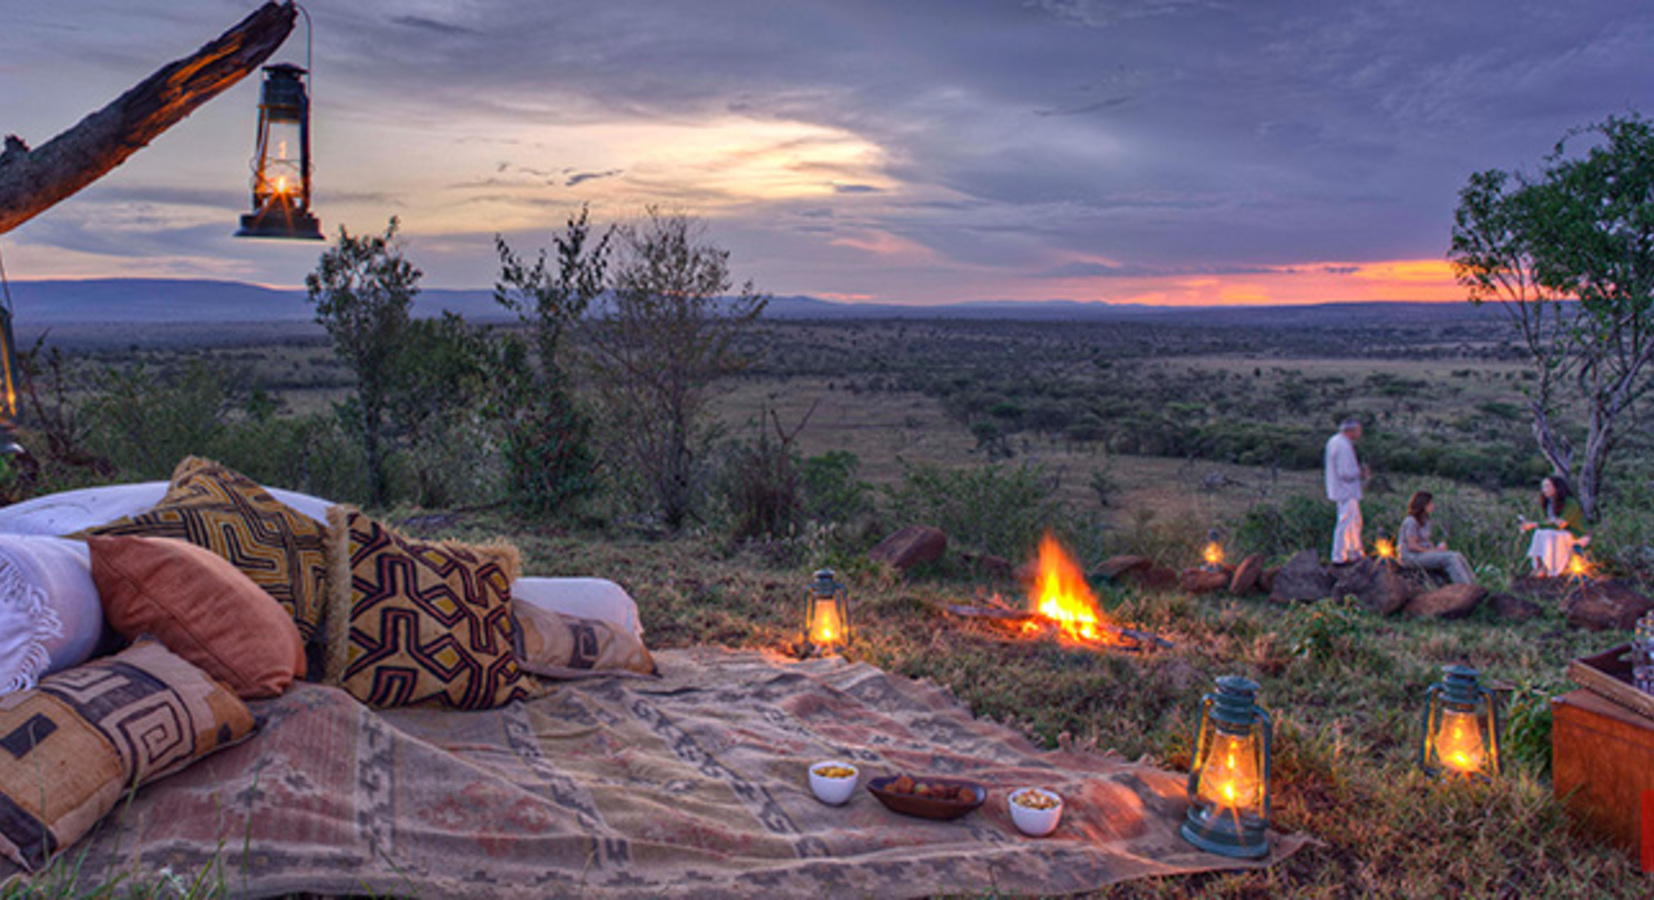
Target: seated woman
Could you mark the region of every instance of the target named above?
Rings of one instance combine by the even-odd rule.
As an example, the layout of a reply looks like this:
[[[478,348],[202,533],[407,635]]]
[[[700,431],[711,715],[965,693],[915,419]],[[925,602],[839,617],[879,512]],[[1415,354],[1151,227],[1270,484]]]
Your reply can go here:
[[[1433,496],[1430,492],[1420,491],[1411,496],[1408,506],[1408,515],[1402,524],[1399,541],[1399,556],[1403,562],[1431,571],[1444,572],[1453,584],[1468,584],[1474,581],[1473,572],[1462,554],[1448,550],[1445,542],[1433,543],[1430,520],[1434,509]]]
[[[1533,560],[1533,575],[1537,577],[1556,577],[1566,574],[1576,546],[1585,546],[1590,540],[1583,532],[1584,513],[1564,476],[1554,474],[1542,480],[1540,501],[1541,522],[1522,521],[1521,529],[1535,531],[1527,556]]]

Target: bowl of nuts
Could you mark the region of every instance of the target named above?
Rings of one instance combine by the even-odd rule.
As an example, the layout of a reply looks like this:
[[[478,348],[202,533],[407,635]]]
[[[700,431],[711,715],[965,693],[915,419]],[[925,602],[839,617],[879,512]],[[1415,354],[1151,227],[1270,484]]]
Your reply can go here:
[[[919,817],[941,820],[948,820],[960,817],[978,808],[986,799],[986,789],[978,783],[954,779],[910,776],[906,774],[873,779],[868,784],[868,790],[888,808],[896,812]]]
[[[1007,803],[1013,823],[1024,834],[1033,837],[1042,837],[1053,833],[1060,821],[1063,808],[1062,798],[1056,792],[1029,786],[1010,793]]]
[[[813,764],[809,770],[809,780],[811,789],[821,801],[830,805],[842,805],[851,797],[857,784],[859,772],[855,766],[850,763],[834,760]]]

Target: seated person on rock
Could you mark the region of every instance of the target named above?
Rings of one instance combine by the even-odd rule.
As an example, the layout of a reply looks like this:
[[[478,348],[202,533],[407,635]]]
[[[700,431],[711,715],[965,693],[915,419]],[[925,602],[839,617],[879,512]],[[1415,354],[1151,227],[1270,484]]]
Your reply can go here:
[[[1431,519],[1434,509],[1433,494],[1420,490],[1412,496],[1408,505],[1408,514],[1401,527],[1398,552],[1402,561],[1426,570],[1444,572],[1453,584],[1473,584],[1474,576],[1470,566],[1462,554],[1448,550],[1445,542],[1434,543],[1431,533]]]
[[[1565,476],[1554,474],[1542,480],[1540,500],[1541,521],[1537,523],[1524,520],[1521,525],[1522,531],[1535,530],[1527,555],[1533,562],[1533,576],[1538,577],[1558,577],[1566,574],[1576,546],[1586,546],[1590,539],[1583,531],[1584,516],[1582,507],[1574,496]]]

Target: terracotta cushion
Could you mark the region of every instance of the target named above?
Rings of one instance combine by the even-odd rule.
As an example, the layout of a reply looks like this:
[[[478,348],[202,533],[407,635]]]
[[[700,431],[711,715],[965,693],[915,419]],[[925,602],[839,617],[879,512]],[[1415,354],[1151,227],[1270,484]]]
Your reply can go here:
[[[282,606],[228,561],[192,543],[165,538],[90,536],[88,540],[93,575],[108,622],[115,631],[129,639],[151,634],[174,652],[230,686],[242,699],[279,696],[295,678],[305,675],[304,645],[296,626]]]
[[[341,506],[329,511],[330,608],[326,680],[374,707],[433,705],[459,709],[488,709],[529,696],[530,681],[523,677],[514,652],[510,584],[518,575],[519,555],[512,545],[500,543],[481,545],[424,541],[401,535],[353,508]]]
[[[205,756],[251,735],[256,723],[246,706],[227,688],[158,643],[145,640],[120,653],[43,678],[36,689],[0,696],[0,853],[30,871],[37,870],[84,835],[132,789],[178,771]]]

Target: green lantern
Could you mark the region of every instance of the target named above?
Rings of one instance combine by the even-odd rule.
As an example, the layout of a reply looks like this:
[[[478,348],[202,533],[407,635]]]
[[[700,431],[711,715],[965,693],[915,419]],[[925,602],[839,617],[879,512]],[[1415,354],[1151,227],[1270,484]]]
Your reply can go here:
[[[1443,779],[1462,777],[1484,781],[1499,773],[1500,753],[1500,724],[1492,693],[1478,684],[1478,670],[1462,665],[1444,666],[1444,680],[1429,687],[1419,752],[1419,767],[1428,773]]]
[[[835,573],[830,569],[823,569],[816,572],[806,596],[804,654],[809,655],[825,655],[833,653],[849,645],[852,635],[849,612],[849,601],[847,589],[835,580]]]
[[[1217,680],[1217,691],[1203,697],[1202,717],[1187,789],[1190,807],[1180,830],[1184,839],[1202,850],[1234,858],[1261,858],[1270,852],[1266,834],[1271,801],[1269,782],[1272,760],[1272,723],[1268,713],[1254,702],[1259,686],[1249,679],[1227,675]]]

